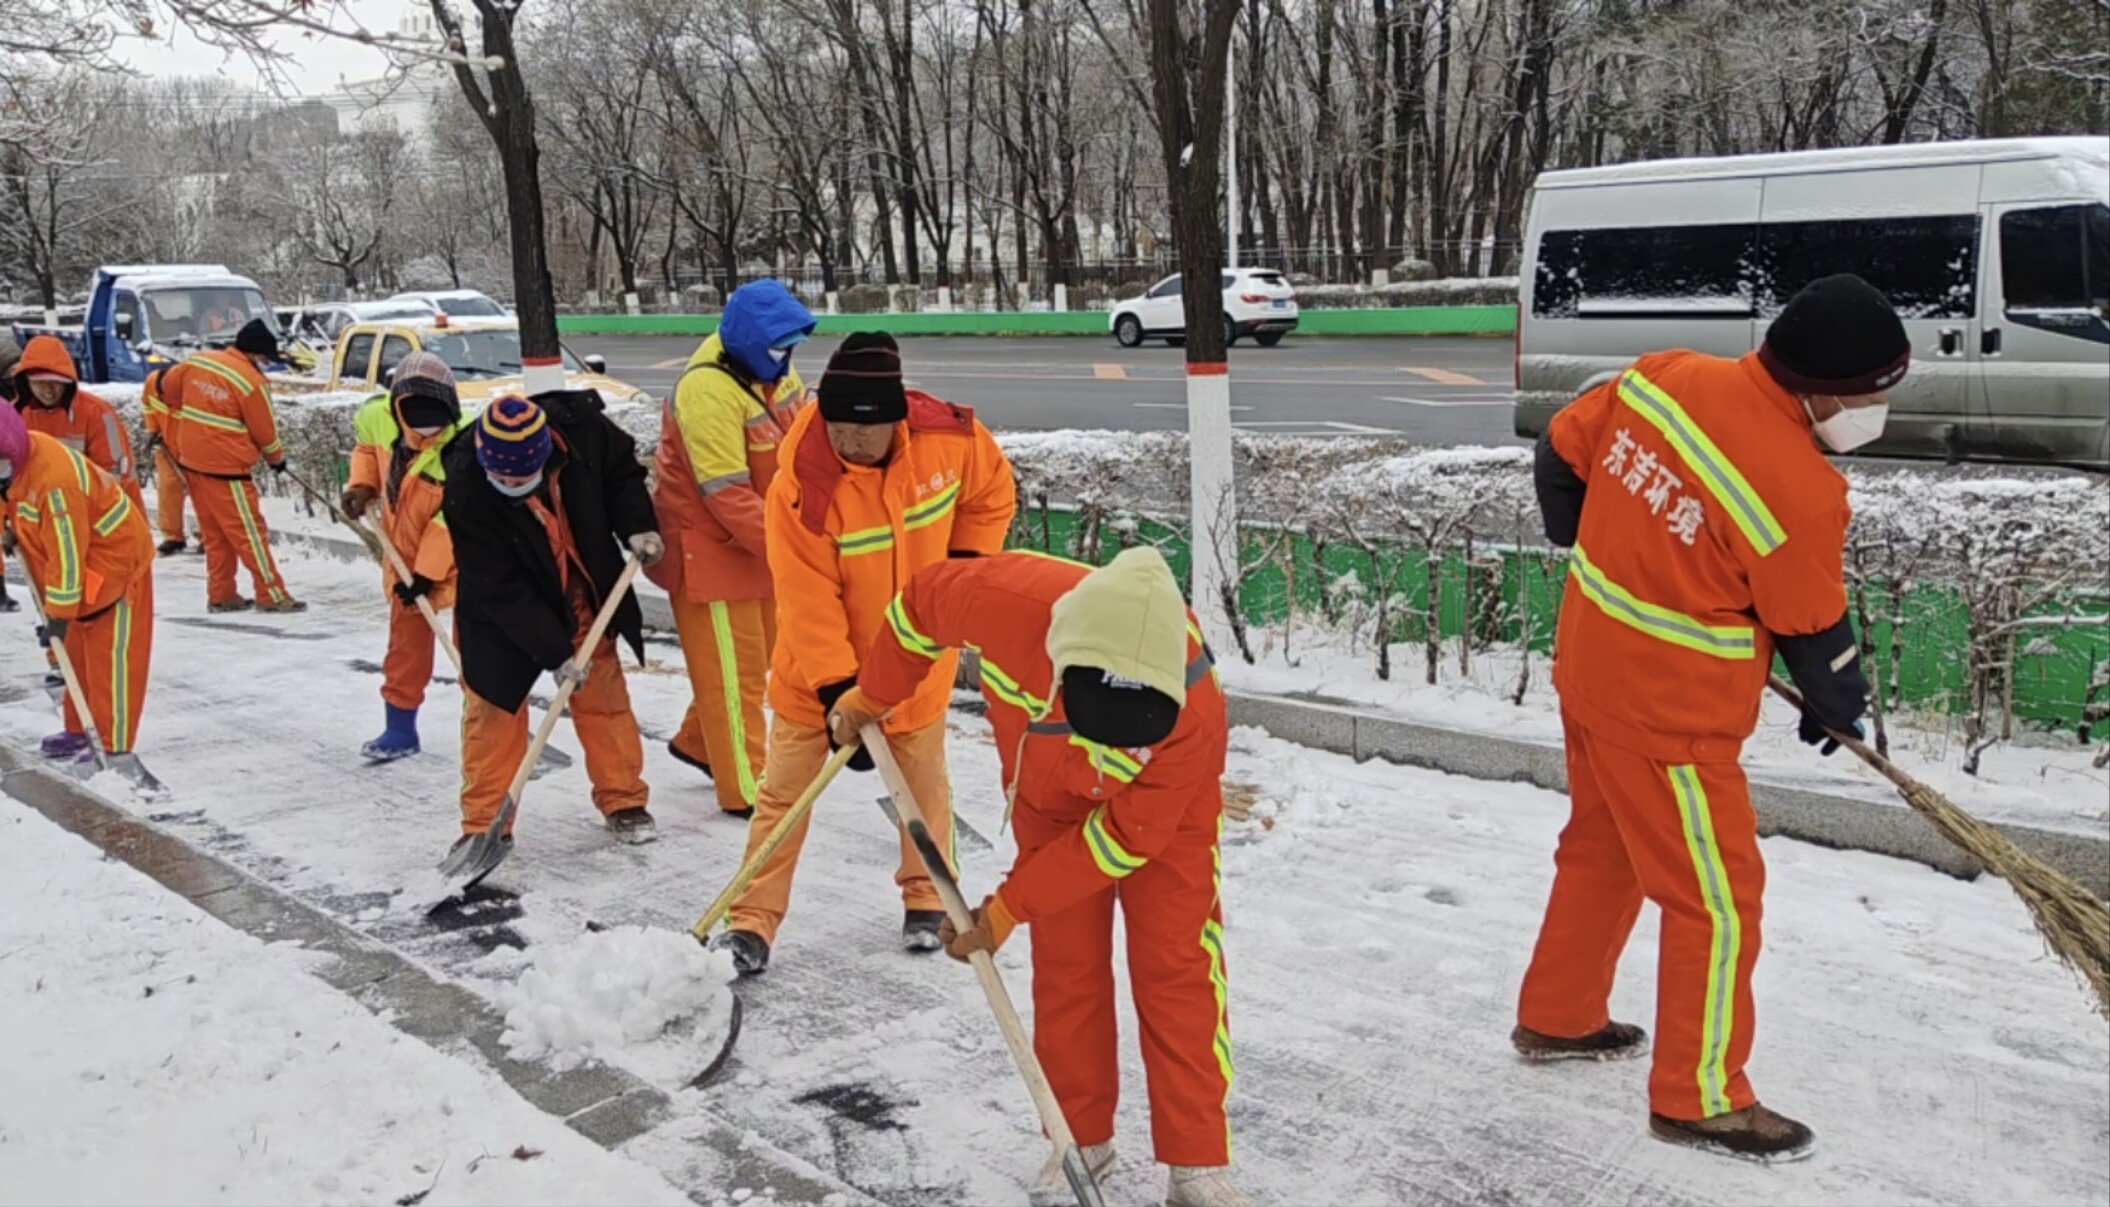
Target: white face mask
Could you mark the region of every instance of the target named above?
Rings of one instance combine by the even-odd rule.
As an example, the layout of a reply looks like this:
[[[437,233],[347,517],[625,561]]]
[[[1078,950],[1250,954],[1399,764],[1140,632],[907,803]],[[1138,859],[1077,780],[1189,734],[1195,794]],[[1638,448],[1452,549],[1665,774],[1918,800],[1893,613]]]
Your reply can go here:
[[[420,438],[428,439],[443,431],[442,427],[436,426],[432,427],[412,427],[408,429],[411,434]]]
[[[1824,420],[1815,419],[1808,399],[1803,399],[1806,412],[1812,418],[1813,428],[1820,441],[1835,452],[1846,453],[1870,443],[1882,435],[1886,427],[1888,408],[1887,402],[1856,408],[1842,407],[1838,413]]]
[[[776,363],[781,364],[785,363],[791,355],[792,351],[791,347],[773,347],[767,350]]]
[[[538,472],[533,478],[520,485],[515,486],[502,483],[487,476],[487,480],[493,489],[507,497],[517,499],[526,497],[535,492],[543,482],[543,475]]]

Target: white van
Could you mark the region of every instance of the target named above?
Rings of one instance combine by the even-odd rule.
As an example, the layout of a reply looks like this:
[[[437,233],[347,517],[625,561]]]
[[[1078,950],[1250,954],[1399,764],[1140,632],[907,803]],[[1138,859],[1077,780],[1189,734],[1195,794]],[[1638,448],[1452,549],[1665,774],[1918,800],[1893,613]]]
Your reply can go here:
[[[1901,315],[1914,346],[1912,371],[1893,393],[1888,430],[1867,454],[2026,461],[2110,470],[2110,139],[2079,137],[1940,143],[1642,163],[1542,174],[1531,196],[1520,285],[1515,430],[1535,437],[1560,407],[1644,353],[1680,347],[1733,357],[1757,347],[1769,322],[1802,285],[1831,273],[1856,272],[1886,294]]]

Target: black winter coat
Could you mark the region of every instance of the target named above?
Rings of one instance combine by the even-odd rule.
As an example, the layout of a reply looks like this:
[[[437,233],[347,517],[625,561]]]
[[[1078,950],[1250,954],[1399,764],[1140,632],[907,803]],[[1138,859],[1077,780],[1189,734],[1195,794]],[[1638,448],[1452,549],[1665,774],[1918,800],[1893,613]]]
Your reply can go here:
[[[476,458],[473,423],[443,453],[446,474],[442,510],[452,537],[459,575],[455,611],[464,675],[471,690],[488,703],[511,712],[520,708],[540,673],[555,670],[575,654],[576,627],[545,531],[524,501],[509,498],[492,488]],[[634,440],[605,417],[599,395],[588,390],[542,393],[533,400],[545,410],[557,444],[544,476],[557,482],[570,528],[591,577],[596,608],[604,602],[623,569],[627,537],[656,529],[657,523]],[[642,612],[633,591],[615,611],[609,632],[626,640],[642,663]]]

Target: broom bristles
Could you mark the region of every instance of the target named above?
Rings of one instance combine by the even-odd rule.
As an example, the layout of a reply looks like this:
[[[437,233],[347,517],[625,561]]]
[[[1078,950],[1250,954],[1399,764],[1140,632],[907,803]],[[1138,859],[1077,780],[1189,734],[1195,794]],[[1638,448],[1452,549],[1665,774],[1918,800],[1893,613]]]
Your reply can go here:
[[[1940,835],[2008,883],[2021,898],[2046,946],[2080,978],[2093,996],[2097,1012],[2110,1019],[2110,906],[2067,876],[2026,851],[2000,831],[1968,813],[1848,733],[1831,735],[1894,784],[1908,805],[1928,820]],[[1775,692],[1799,708],[1804,704],[1795,690],[1774,677],[1768,683]]]

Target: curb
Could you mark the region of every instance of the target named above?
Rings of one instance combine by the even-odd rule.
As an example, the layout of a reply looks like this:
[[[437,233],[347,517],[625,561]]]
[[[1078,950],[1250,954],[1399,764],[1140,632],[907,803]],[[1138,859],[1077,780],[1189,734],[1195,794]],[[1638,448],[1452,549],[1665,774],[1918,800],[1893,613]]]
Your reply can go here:
[[[1520,782],[1564,794],[1567,789],[1565,755],[1559,747],[1406,721],[1338,705],[1289,697],[1227,690],[1231,724],[1256,727],[1279,739],[1364,762],[1374,759],[1484,780]],[[1751,789],[1760,835],[1786,837],[1834,849],[1861,851],[1908,860],[1959,878],[1973,879],[1985,870],[1909,808],[1752,779]],[[2110,837],[2076,834],[2001,822],[1995,827],[2023,848],[2102,898],[2110,899]],[[364,560],[367,553],[350,539],[286,534],[286,539],[305,542],[335,556]],[[672,610],[663,596],[640,594],[646,627],[672,632]],[[963,650],[956,687],[979,691],[975,659]]]
[[[405,956],[135,814],[118,807],[11,747],[0,746],[0,791],[144,874],[222,923],[267,942],[289,942],[336,957],[310,973],[405,1034],[453,1057],[475,1056],[525,1100],[611,1152],[671,1120],[688,1122],[701,1144],[715,1152],[733,1182],[786,1202],[873,1201],[763,1142],[743,1143],[742,1132],[713,1112],[698,1110],[675,1117],[667,1094],[619,1068],[593,1063],[562,1072],[512,1059],[499,1039],[505,1028],[502,1015],[481,996],[438,978]],[[677,1186],[698,1202],[714,1201],[717,1186]],[[672,1172],[647,1165],[672,1182]]]

